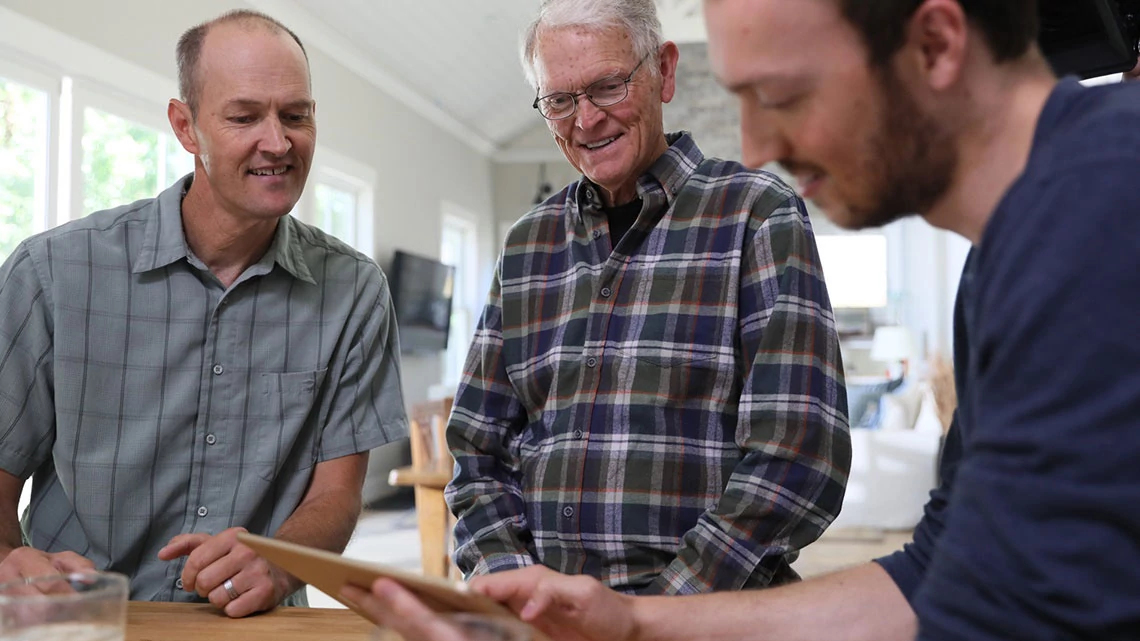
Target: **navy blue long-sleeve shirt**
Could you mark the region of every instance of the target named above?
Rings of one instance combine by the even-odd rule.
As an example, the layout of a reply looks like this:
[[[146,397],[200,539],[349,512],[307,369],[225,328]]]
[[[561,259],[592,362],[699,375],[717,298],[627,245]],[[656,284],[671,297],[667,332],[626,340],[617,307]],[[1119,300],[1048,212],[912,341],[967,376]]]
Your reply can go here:
[[[944,453],[941,487],[934,492],[911,546],[880,561],[919,614],[921,640],[964,639],[1140,639],[1140,107],[1140,84],[1085,88],[1068,79],[1058,85],[1040,117],[1028,165],[1003,198],[966,266],[956,311],[955,354],[960,407]]]

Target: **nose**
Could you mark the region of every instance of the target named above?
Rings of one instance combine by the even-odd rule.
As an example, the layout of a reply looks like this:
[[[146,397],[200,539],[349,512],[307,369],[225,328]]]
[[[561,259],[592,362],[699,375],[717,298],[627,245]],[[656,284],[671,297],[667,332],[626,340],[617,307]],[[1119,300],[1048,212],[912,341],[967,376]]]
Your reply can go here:
[[[744,164],[750,167],[759,168],[769,163],[789,157],[790,151],[787,141],[761,109],[742,99],[740,113],[741,118],[742,152]]]
[[[292,143],[286,134],[285,128],[279,119],[275,117],[269,117],[264,120],[263,123],[259,146],[259,150],[275,156],[281,156],[287,153],[292,147]]]
[[[580,96],[578,100],[576,112],[574,117],[577,127],[583,130],[588,130],[594,127],[606,117],[606,113],[603,109],[596,106],[586,96]]]

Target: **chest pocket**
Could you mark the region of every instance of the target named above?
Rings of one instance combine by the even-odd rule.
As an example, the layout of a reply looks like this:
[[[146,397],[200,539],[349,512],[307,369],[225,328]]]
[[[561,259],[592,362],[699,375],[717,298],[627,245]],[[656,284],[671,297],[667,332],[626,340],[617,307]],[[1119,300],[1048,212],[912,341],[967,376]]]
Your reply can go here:
[[[264,373],[259,376],[258,386],[264,410],[256,424],[246,428],[254,430],[256,466],[259,475],[270,481],[282,473],[307,469],[315,464],[320,441],[321,419],[317,401],[327,369],[313,371],[286,373]]]

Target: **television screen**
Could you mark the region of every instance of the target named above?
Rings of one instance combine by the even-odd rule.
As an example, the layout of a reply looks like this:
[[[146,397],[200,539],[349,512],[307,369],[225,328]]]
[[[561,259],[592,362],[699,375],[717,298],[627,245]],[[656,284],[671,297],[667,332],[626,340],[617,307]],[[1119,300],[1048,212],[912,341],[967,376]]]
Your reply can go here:
[[[397,250],[394,255],[390,276],[392,297],[397,319],[401,349],[408,352],[438,351],[446,349],[449,329],[454,283],[454,267],[446,265],[436,260]]]
[[[1041,0],[1039,5],[1040,25],[1039,45],[1058,76],[1071,75],[1088,78],[1126,71],[1134,67],[1137,59],[1136,42],[1136,0]]]

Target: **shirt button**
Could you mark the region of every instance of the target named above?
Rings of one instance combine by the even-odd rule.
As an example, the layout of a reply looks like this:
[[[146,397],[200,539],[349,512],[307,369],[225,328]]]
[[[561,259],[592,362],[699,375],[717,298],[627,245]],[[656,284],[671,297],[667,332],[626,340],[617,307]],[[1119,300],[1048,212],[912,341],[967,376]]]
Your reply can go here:
[[[594,230],[592,235],[594,239],[599,239],[602,234],[601,230]]]
[[[210,445],[214,445],[217,441],[217,437],[213,434],[208,434],[205,439],[207,444]]]
[[[180,578],[175,581],[175,585],[177,589],[182,589],[183,587],[183,582],[181,578]]]
[[[612,292],[612,290],[611,289],[607,287],[603,287],[600,292],[602,296],[607,298],[611,296]]]
[[[594,368],[597,364],[597,359],[593,357],[591,357],[586,360],[586,365],[590,368]]]
[[[223,365],[217,364],[213,366],[212,370],[215,375],[221,375],[224,371]]]
[[[577,439],[581,439],[583,436],[583,432],[580,430],[577,430],[577,429],[573,431],[573,437]]]
[[[200,506],[197,510],[197,513],[199,517],[203,517],[207,516],[208,512],[208,508],[204,506]]]
[[[574,511],[573,507],[568,506],[564,507],[563,512],[564,517],[569,518],[573,516],[574,512]]]

